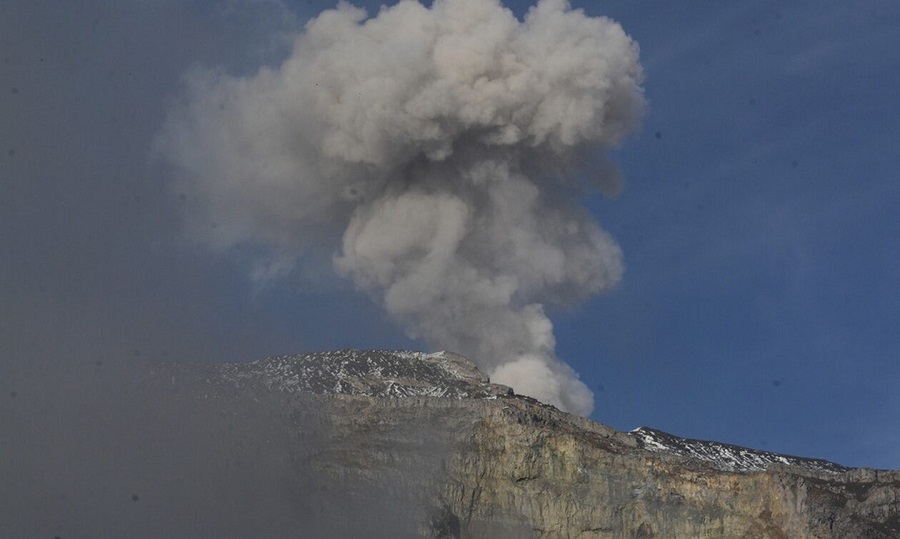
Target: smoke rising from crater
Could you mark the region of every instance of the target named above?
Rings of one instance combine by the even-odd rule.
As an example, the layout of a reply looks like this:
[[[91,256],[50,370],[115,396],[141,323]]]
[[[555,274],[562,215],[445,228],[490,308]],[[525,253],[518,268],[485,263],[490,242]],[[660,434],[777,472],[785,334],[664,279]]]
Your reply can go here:
[[[521,21],[495,0],[436,0],[431,8],[405,0],[368,19],[365,12],[344,3],[308,22],[284,63],[242,78],[207,69],[191,72],[184,100],[173,108],[157,143],[160,154],[178,170],[178,190],[189,201],[186,225],[192,237],[224,252],[240,249],[258,255],[254,278],[265,280],[285,275],[301,258],[329,256],[336,271],[374,298],[417,339],[470,357],[499,382],[572,412],[587,414],[593,409],[593,396],[571,368],[556,357],[554,331],[543,305],[571,304],[616,285],[623,271],[620,249],[579,202],[587,192],[615,193],[619,179],[601,152],[617,145],[636,127],[643,107],[637,46],[615,22],[570,9],[564,0],[542,0]]]

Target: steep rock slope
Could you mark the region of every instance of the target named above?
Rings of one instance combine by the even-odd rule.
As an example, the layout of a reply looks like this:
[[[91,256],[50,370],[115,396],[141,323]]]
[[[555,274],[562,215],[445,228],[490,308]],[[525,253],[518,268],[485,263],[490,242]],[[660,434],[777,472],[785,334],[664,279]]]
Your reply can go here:
[[[341,503],[365,513],[374,537],[393,524],[398,536],[447,537],[642,538],[883,538],[900,537],[900,472],[846,468],[830,462],[787,456],[712,442],[684,439],[644,427],[625,434],[593,421],[572,416],[491,382],[469,362],[456,354],[347,350],[269,358],[248,364],[219,366],[205,380],[204,398],[278,398],[278,407],[289,428],[316,442],[297,450],[295,471],[324,492],[340,492]],[[333,512],[333,498],[325,495],[308,500],[302,509],[310,515],[331,515],[331,520],[321,526],[324,534],[361,533],[348,516]]]

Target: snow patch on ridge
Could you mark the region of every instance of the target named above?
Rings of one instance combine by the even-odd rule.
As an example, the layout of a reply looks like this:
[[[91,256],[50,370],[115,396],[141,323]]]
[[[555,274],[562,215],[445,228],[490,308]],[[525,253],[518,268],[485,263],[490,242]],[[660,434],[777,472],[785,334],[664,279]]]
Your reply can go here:
[[[269,389],[287,392],[307,392],[389,398],[430,397],[459,399],[495,398],[499,395],[513,394],[508,387],[494,384],[470,362],[461,356],[447,352],[428,353],[404,351],[364,350],[341,350],[324,352],[270,357],[247,364],[232,364],[219,366],[222,377],[236,384],[260,382]]]
[[[626,433],[634,438],[643,449],[654,452],[673,453],[687,458],[699,460],[710,464],[720,470],[734,472],[753,472],[764,471],[771,465],[776,464],[802,467],[828,473],[841,473],[847,471],[847,468],[825,460],[798,457],[747,448],[739,446],[709,441],[681,438],[655,429],[641,427]]]

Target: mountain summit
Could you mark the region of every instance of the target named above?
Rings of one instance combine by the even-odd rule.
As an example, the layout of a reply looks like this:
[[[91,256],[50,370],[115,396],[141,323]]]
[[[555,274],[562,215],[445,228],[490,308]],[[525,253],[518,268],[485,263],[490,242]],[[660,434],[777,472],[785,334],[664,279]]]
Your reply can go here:
[[[469,360],[451,353],[346,350],[330,352],[273,357],[251,363],[219,365],[205,383],[212,386],[203,398],[279,398],[279,412],[298,430],[315,439],[314,449],[307,445],[302,458],[307,479],[342,495],[349,507],[364,507],[372,537],[391,527],[391,533],[420,537],[661,538],[725,537],[746,538],[900,538],[900,472],[848,468],[822,460],[802,458],[707,441],[685,439],[646,427],[623,433],[596,422],[566,413],[489,381]],[[361,533],[337,517],[326,525],[327,534]]]

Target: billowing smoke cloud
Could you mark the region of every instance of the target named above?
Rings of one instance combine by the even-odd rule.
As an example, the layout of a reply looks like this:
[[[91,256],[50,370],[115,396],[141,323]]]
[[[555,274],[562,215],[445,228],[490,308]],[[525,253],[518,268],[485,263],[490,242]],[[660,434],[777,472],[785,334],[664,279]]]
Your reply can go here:
[[[193,71],[185,100],[173,109],[158,143],[162,155],[180,171],[179,190],[190,203],[189,230],[195,238],[224,251],[239,248],[259,254],[255,278],[278,278],[304,257],[332,256],[334,268],[379,301],[416,339],[469,356],[499,382],[570,411],[587,415],[593,408],[593,395],[573,370],[556,357],[554,331],[543,305],[569,304],[614,286],[623,272],[620,249],[579,203],[589,192],[613,193],[620,181],[601,151],[617,145],[637,125],[643,106],[638,48],[617,23],[572,10],[564,0],[541,0],[521,22],[495,0],[436,0],[431,8],[405,0],[367,19],[365,11],[343,4],[310,20],[283,64],[243,78],[212,71]]]

